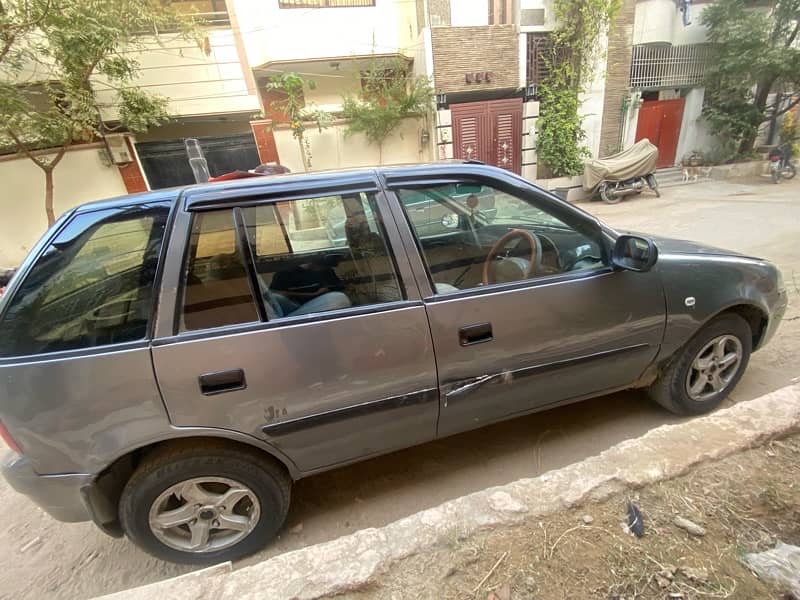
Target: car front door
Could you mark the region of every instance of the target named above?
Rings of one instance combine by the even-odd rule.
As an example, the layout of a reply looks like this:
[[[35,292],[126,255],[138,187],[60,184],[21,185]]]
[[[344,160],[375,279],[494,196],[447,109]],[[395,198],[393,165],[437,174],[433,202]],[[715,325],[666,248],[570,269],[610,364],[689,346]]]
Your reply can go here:
[[[636,381],[657,354],[665,323],[665,307],[661,284],[657,272],[637,273],[612,269],[609,263],[611,238],[592,218],[512,176],[490,176],[467,165],[463,178],[414,178],[399,172],[386,174],[393,208],[408,248],[418,260],[412,262],[423,295],[434,341],[442,406],[437,430],[441,436],[559,403],[628,386]],[[406,199],[425,195],[453,214],[442,221],[453,229],[450,236],[429,238],[417,230],[405,207]],[[483,215],[480,206],[466,207],[452,200],[454,193],[494,197],[492,213]]]
[[[427,318],[392,218],[383,219],[385,199],[372,176],[351,183],[350,187],[299,187],[298,183],[244,190],[232,201],[230,190],[187,197],[177,217],[176,230],[185,232],[180,244],[171,246],[161,306],[176,306],[175,317],[160,318],[153,353],[155,368],[171,421],[178,427],[209,427],[239,431],[272,445],[303,473],[433,439],[439,408],[434,356]],[[344,240],[331,240],[324,221],[330,213],[339,219],[345,213]],[[402,250],[392,256],[392,246]]]

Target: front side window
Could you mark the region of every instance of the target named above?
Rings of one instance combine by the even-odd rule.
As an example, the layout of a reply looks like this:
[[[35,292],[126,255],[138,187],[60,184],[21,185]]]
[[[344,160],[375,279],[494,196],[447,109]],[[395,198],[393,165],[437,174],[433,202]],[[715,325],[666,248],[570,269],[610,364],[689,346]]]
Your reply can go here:
[[[268,320],[313,314],[351,307],[372,305],[402,300],[402,292],[373,195],[364,193],[353,193],[265,204],[238,209],[245,236],[238,236],[233,210],[202,212],[195,216],[187,263],[183,308],[180,328],[184,331],[257,321],[257,303],[262,303]]]
[[[398,189],[397,193],[425,259],[436,293],[444,294],[491,284],[512,282],[565,273],[591,270],[606,266],[602,244],[578,222],[569,224],[553,215],[544,200],[531,200],[515,196],[491,187],[475,183],[463,183]]]
[[[244,209],[243,214],[253,252],[257,276],[269,318],[295,316],[355,306],[363,306],[401,300],[402,294],[381,221],[378,216],[373,194],[354,193],[267,204]]]
[[[146,337],[152,312],[154,280],[169,209],[169,203],[154,204],[96,211],[77,215],[65,226],[33,266],[11,300],[0,327],[0,356],[9,357],[88,348],[139,340]]]

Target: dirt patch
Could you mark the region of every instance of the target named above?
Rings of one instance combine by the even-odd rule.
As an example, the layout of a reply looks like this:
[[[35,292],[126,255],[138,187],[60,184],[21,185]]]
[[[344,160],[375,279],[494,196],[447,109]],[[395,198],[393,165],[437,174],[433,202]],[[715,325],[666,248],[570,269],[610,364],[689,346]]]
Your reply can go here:
[[[355,598],[474,598],[501,600],[528,598],[690,599],[699,598],[782,598],[782,591],[758,580],[739,560],[743,553],[771,548],[777,541],[800,545],[800,434],[713,463],[705,464],[685,476],[595,504],[584,506],[511,528],[504,528],[467,538],[453,530],[452,541],[442,548],[401,561],[369,588],[351,596]],[[638,507],[643,518],[644,534],[640,539],[625,530],[629,501]],[[705,530],[704,535],[693,535],[673,523],[678,516]]]

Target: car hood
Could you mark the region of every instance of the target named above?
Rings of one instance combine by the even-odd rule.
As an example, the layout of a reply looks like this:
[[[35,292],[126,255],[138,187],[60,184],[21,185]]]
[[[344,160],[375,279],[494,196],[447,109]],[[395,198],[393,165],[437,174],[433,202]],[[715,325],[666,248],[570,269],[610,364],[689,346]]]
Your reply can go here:
[[[650,239],[654,241],[660,253],[667,254],[694,254],[724,256],[735,256],[739,257],[754,258],[749,255],[696,242],[650,235],[634,232],[625,232],[634,235],[639,235]]]

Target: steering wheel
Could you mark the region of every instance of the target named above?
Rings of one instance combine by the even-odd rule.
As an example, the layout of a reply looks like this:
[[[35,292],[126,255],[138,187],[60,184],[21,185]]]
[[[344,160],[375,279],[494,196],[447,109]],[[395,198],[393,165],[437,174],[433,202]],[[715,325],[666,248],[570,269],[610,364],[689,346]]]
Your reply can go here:
[[[483,271],[483,284],[488,285],[496,282],[496,260],[500,253],[508,244],[511,240],[519,238],[526,241],[530,249],[530,259],[524,273],[524,278],[530,277],[534,270],[534,266],[538,264],[541,252],[539,245],[535,237],[531,232],[521,229],[512,229],[500,238],[492,247],[484,262]]]

